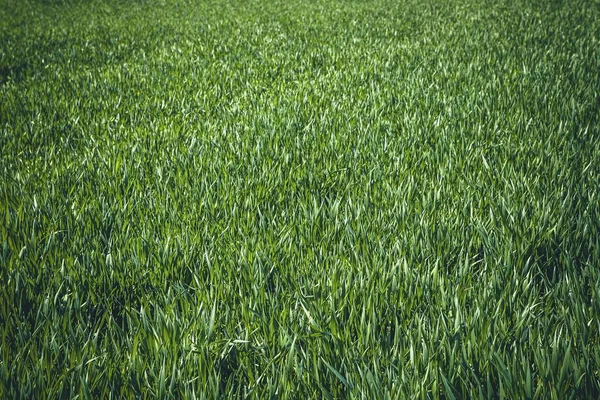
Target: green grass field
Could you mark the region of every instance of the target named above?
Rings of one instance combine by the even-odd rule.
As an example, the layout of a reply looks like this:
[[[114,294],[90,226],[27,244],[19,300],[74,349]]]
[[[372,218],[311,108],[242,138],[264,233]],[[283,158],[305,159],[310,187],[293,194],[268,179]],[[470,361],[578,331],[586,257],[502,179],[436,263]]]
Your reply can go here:
[[[369,1],[315,0],[243,1],[205,0],[0,0],[0,398],[192,398],[591,399],[600,397],[600,3],[596,1],[373,0]]]

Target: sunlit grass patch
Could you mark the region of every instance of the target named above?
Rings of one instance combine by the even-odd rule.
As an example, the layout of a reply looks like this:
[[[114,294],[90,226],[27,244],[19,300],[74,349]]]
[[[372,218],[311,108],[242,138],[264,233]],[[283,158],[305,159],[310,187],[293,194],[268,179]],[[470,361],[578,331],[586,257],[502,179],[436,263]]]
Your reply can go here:
[[[527,1],[499,2],[280,1],[275,3],[204,1],[0,1],[0,369],[0,397],[399,398],[597,398],[599,389],[600,225],[600,148],[598,125],[600,70],[598,7],[590,1],[536,3]]]

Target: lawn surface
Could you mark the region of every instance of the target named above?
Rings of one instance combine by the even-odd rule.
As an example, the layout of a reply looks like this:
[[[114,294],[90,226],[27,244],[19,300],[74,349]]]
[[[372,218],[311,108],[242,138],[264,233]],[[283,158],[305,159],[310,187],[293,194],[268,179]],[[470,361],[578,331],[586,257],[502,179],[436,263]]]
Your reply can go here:
[[[304,0],[257,1],[0,0],[0,398],[182,398],[531,398],[596,398],[600,397],[600,5],[599,1],[374,0],[370,1]]]

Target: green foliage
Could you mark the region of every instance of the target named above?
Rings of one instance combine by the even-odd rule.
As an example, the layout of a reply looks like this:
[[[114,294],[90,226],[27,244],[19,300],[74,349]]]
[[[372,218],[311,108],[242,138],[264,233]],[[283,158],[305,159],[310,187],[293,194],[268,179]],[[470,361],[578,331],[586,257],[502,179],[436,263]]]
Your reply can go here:
[[[600,397],[600,10],[597,2],[469,1],[238,1],[0,0],[0,351],[0,398],[139,398],[477,398],[596,398]]]

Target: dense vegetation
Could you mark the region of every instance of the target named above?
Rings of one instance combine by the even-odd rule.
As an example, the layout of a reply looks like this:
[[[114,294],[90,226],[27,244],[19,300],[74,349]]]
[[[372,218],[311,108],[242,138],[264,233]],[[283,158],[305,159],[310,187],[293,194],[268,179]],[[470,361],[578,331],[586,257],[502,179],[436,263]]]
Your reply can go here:
[[[188,1],[0,0],[0,398],[112,397],[391,398],[598,398],[600,389],[600,5],[597,1],[372,0]]]

